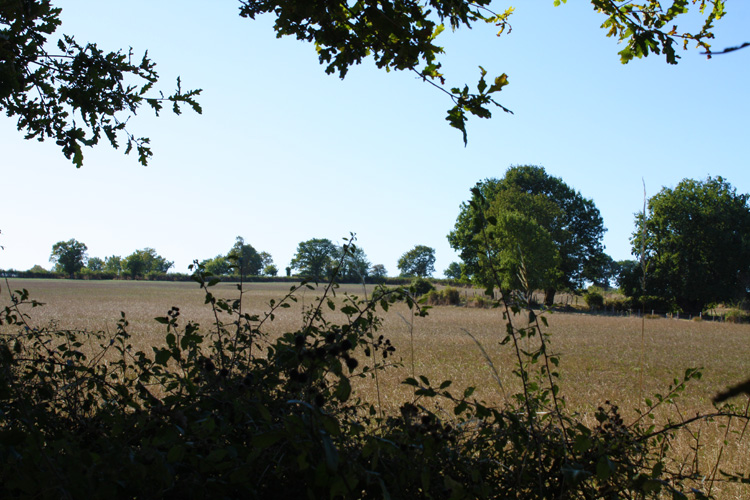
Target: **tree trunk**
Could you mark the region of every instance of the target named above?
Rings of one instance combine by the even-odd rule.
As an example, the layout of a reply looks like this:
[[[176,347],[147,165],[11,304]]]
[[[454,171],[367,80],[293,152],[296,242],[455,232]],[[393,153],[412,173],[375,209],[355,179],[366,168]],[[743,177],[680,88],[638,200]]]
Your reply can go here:
[[[550,307],[554,306],[554,301],[556,290],[555,288],[548,288],[544,290],[545,294],[544,301],[545,306]]]

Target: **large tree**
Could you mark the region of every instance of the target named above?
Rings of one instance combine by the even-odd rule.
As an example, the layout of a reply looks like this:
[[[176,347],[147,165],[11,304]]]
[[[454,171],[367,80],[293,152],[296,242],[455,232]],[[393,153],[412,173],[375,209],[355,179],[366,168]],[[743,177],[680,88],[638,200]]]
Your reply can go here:
[[[750,284],[750,209],[748,202],[750,195],[738,193],[723,177],[709,177],[704,181],[685,179],[674,188],[664,188],[649,200],[645,221],[641,213],[636,218],[637,228],[633,236],[633,254],[645,260],[645,295],[658,296],[671,302],[682,311],[698,313],[708,304],[741,299],[747,295]]]
[[[252,245],[246,243],[241,236],[237,236],[234,245],[226,257],[234,267],[235,273],[245,276],[257,276],[261,273],[263,262],[263,258]]]
[[[154,248],[145,248],[144,249],[135,251],[123,259],[122,264],[122,268],[128,272],[133,279],[145,276],[149,273],[157,273],[161,274],[166,273],[174,264],[158,254]]]
[[[140,59],[131,57],[131,51],[104,52],[93,43],[79,44],[72,36],[62,35],[56,42],[48,40],[60,26],[60,8],[53,7],[51,0],[5,0],[0,3],[0,109],[10,117],[18,117],[17,127],[28,138],[53,139],[78,167],[83,161],[82,146],[95,146],[103,135],[115,148],[124,138],[127,152],[135,148],[141,163],[146,164],[151,154],[148,138],[135,136],[127,127],[129,118],[144,104],[157,112],[167,103],[178,114],[183,103],[200,112],[200,107],[194,99],[200,91],[182,91],[178,78],[177,91],[166,97],[151,92],[158,79],[154,63],[145,55]],[[412,71],[422,80],[443,91],[453,102],[447,116],[448,123],[461,131],[466,142],[466,119],[471,115],[489,119],[493,107],[507,111],[494,97],[509,81],[504,73],[487,82],[484,69],[474,91],[467,85],[448,84],[438,59],[445,49],[436,43],[437,37],[447,26],[454,30],[470,28],[474,23],[481,22],[497,25],[500,33],[510,30],[511,7],[497,13],[490,11],[491,0],[358,0],[347,2],[312,2],[308,0],[240,0],[240,15],[250,18],[267,13],[275,17],[274,27],[278,36],[289,35],[314,44],[319,59],[329,73],[337,73],[342,79],[350,67],[370,58],[381,69]],[[676,46],[692,42],[708,52],[714,22],[724,15],[724,0],[702,0],[690,10],[687,0],[676,1],[667,9],[658,1],[637,3],[591,0],[592,5],[602,16],[607,36],[618,38],[624,48],[619,52],[622,63],[654,53],[663,53],[670,64],[677,62]],[[686,13],[698,10],[703,22],[692,32],[678,29],[678,18]]]
[[[397,267],[401,272],[401,276],[412,277],[426,277],[431,276],[435,271],[434,265],[436,260],[435,255],[435,249],[424,245],[417,245],[402,255],[398,260]]]
[[[511,284],[514,278],[510,275],[518,272],[519,259],[524,259],[527,277],[536,276],[531,281],[546,292],[545,302],[551,306],[557,288],[581,288],[586,281],[596,281],[602,278],[598,274],[603,253],[602,239],[605,231],[600,213],[591,200],[586,198],[557,177],[549,175],[542,166],[515,166],[508,169],[502,179],[487,179],[477,184],[469,201],[462,204],[454,229],[447,237],[451,246],[460,253],[467,275],[484,286]],[[554,243],[554,253],[548,248],[547,241]],[[521,234],[524,228],[533,234]],[[532,262],[540,269],[532,269]],[[546,255],[550,260],[539,259]]]
[[[328,276],[334,267],[338,254],[338,248],[328,239],[322,238],[315,238],[299,243],[295,255],[290,263],[290,267],[299,271],[302,276],[315,280],[320,280]]]
[[[350,245],[337,247],[336,257],[340,264],[337,276],[339,282],[361,283],[367,280],[370,275],[371,265],[364,250],[360,247],[349,244]]]
[[[69,239],[71,240],[58,242],[53,245],[50,257],[50,261],[54,263],[57,271],[65,273],[72,277],[76,273],[80,271],[85,266],[87,259],[87,245],[74,239]]]

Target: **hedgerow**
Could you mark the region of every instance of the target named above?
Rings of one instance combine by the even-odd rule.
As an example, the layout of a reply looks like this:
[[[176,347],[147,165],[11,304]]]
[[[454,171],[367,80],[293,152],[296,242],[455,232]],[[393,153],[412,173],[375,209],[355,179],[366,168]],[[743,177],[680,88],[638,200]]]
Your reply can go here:
[[[625,423],[617,407],[605,402],[597,408],[593,426],[582,421],[559,400],[559,357],[552,353],[544,319],[525,306],[523,295],[508,294],[494,304],[506,324],[499,341],[515,353],[521,390],[501,408],[476,400],[472,386],[454,393],[449,380],[433,382],[417,374],[403,381],[414,389],[414,397],[401,405],[399,413],[387,414],[377,404],[357,398],[357,381],[383,372],[395,355],[395,348],[381,331],[381,315],[396,301],[405,303],[418,317],[428,313],[406,288],[384,288],[374,297],[345,296],[342,303],[332,299],[337,284],[329,282],[316,302],[305,309],[302,327],[271,339],[266,329],[309,283],[297,285],[260,315],[246,313],[242,297],[227,301],[211,292],[218,280],[196,264],[194,275],[216,320],[209,328],[183,319],[177,306],[155,320],[164,327],[164,343],[148,352],[135,350],[127,317],[123,314],[114,333],[77,331],[35,326],[29,312],[39,306],[24,289],[11,294],[11,304],[0,311],[0,378],[0,496],[6,498],[424,498],[452,499],[499,498],[537,499],[645,498],[667,493],[674,498],[707,497],[697,473],[667,459],[671,439],[687,422],[673,422],[657,428],[648,417],[656,407],[674,400],[701,371],[688,370],[634,422]],[[744,417],[724,411],[696,418]],[[327,317],[336,310],[337,323]]]

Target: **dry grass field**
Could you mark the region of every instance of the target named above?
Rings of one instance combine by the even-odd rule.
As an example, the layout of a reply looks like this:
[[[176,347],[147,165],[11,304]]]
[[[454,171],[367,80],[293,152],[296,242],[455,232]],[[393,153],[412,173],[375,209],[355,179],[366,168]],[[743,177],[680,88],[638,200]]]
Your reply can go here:
[[[676,406],[665,406],[657,412],[659,419],[688,417],[712,411],[711,397],[727,386],[750,377],[750,325],[685,320],[598,316],[580,313],[556,313],[547,315],[553,350],[561,355],[561,392],[569,407],[587,421],[604,400],[618,405],[628,421],[636,417],[635,408],[644,408],[643,399],[659,392],[665,395],[673,378],[681,378],[687,367],[703,367],[703,379],[690,384]],[[468,385],[477,386],[477,397],[498,405],[520,388],[512,373],[514,358],[510,347],[498,345],[506,329],[499,310],[446,306],[433,307],[426,318],[414,318],[405,306],[396,306],[384,315],[384,333],[395,346],[398,365],[379,375],[377,387],[372,379],[362,380],[357,392],[364,400],[379,402],[385,412],[394,411],[404,402],[413,399],[413,392],[400,382],[413,373],[427,376],[433,383],[451,379],[456,393]],[[135,344],[144,350],[163,341],[163,327],[152,320],[174,306],[179,306],[183,317],[209,328],[213,317],[197,284],[161,282],[40,280],[11,280],[12,289],[28,288],[32,297],[47,304],[33,311],[32,322],[41,326],[54,322],[58,328],[114,331],[121,310],[126,313]],[[721,470],[750,472],[750,429],[739,442],[733,431],[743,431],[739,423],[733,421],[728,429],[717,424],[697,423],[674,443],[677,456],[711,474],[721,454]],[[320,292],[306,290],[292,308],[284,310],[268,328],[269,336],[297,329],[302,323],[302,308],[311,306]],[[280,299],[290,288],[282,283],[247,284],[245,306],[252,312],[265,312],[271,299]],[[750,498],[750,488],[741,489],[733,485],[720,485],[713,492],[719,498]],[[464,331],[470,332],[483,346],[500,375],[501,387],[497,384],[481,351]],[[215,287],[217,296],[237,297],[236,285],[221,284]],[[346,286],[336,293],[363,294],[362,286]],[[7,287],[2,283],[0,306],[8,303]],[[749,403],[746,396],[732,401],[743,408]]]

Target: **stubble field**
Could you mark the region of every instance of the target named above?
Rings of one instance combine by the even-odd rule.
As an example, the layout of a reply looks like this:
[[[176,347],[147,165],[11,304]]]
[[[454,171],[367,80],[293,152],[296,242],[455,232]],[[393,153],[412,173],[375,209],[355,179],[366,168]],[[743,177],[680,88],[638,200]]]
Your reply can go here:
[[[711,399],[719,390],[750,377],[750,325],[705,321],[636,318],[600,316],[578,313],[556,313],[547,315],[553,351],[560,354],[561,392],[568,406],[590,424],[595,409],[607,400],[620,407],[627,422],[636,417],[635,408],[644,408],[643,398],[666,392],[673,378],[681,378],[687,367],[702,367],[703,379],[690,384],[676,406],[665,406],[657,411],[658,420],[685,418],[713,411]],[[426,375],[433,384],[452,379],[456,394],[469,385],[477,387],[477,398],[498,405],[521,388],[512,372],[515,357],[509,346],[498,345],[506,330],[500,310],[445,306],[433,307],[426,318],[416,318],[401,304],[383,315],[383,333],[396,348],[393,367],[379,375],[377,387],[373,379],[362,379],[355,389],[364,400],[379,404],[385,412],[396,411],[402,403],[413,399],[413,392],[400,381],[411,375]],[[52,323],[62,329],[114,331],[122,310],[126,315],[135,347],[145,350],[162,343],[165,330],[152,318],[165,315],[172,306],[179,306],[183,320],[194,320],[209,329],[214,317],[204,302],[204,295],[196,283],[113,281],[10,280],[11,289],[27,288],[33,298],[46,304],[33,310],[31,321],[40,327]],[[675,453],[689,463],[696,463],[710,475],[721,455],[720,470],[750,472],[750,437],[736,421],[727,428],[717,424],[696,423],[675,442]],[[321,291],[307,290],[298,294],[298,303],[280,313],[267,329],[268,338],[301,327],[303,309],[314,304]],[[247,284],[243,303],[249,312],[261,313],[268,310],[268,301],[282,298],[289,290],[288,283]],[[750,489],[720,484],[719,498],[750,498]],[[239,296],[235,284],[218,284],[214,293],[227,298]],[[500,377],[499,385],[481,351],[465,330],[481,343]],[[345,293],[364,295],[362,286],[344,285],[336,292],[339,298]],[[3,282],[0,305],[9,303],[7,287]],[[744,409],[749,402],[746,395],[732,401]],[[331,320],[342,319],[332,312]],[[369,360],[360,354],[361,363]]]

